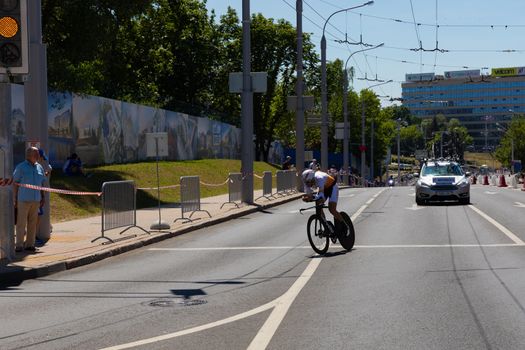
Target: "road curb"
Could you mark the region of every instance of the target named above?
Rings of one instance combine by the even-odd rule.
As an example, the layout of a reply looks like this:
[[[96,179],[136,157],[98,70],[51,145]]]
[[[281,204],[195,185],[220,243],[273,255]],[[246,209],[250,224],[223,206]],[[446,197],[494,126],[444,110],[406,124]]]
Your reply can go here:
[[[254,206],[250,206],[241,211],[216,217],[209,220],[193,223],[186,227],[183,227],[175,231],[169,231],[151,236],[145,236],[133,241],[126,243],[119,243],[119,245],[113,246],[108,245],[108,249],[58,262],[54,262],[36,267],[30,268],[18,266],[0,266],[0,287],[18,284],[25,280],[47,276],[56,273],[90,264],[140,248],[204,228],[218,224],[263,210],[285,204],[300,198],[302,194],[295,194],[281,199],[277,202],[270,202]]]

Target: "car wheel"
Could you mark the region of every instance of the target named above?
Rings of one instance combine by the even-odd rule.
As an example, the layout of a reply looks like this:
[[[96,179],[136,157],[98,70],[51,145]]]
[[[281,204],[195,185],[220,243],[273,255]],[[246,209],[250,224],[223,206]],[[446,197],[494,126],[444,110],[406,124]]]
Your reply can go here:
[[[416,196],[416,204],[418,205],[422,205],[426,202],[424,200],[419,198]]]
[[[460,204],[466,205],[470,204],[470,197],[465,197],[467,198],[462,198],[459,200]]]

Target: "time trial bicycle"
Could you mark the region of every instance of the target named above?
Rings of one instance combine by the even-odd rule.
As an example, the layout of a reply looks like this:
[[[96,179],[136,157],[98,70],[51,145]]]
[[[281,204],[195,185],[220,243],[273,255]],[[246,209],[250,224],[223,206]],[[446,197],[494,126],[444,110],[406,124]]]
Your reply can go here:
[[[329,208],[325,205],[317,205],[311,207],[300,209],[300,213],[307,210],[315,209],[316,213],[310,216],[307,223],[307,234],[309,242],[314,251],[319,254],[324,254],[328,251],[330,240],[335,244],[338,240],[343,248],[349,251],[353,248],[355,240],[355,231],[351,220],[347,213],[340,211],[340,213],[344,220],[344,222],[335,221],[336,225],[335,225],[324,216],[322,214],[322,208]]]

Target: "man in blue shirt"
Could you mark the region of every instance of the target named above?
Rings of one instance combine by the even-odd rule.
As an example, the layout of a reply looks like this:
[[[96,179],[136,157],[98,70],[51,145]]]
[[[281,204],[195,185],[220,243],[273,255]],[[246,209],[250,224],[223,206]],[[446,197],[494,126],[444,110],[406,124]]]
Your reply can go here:
[[[35,241],[37,225],[38,211],[44,204],[44,192],[42,191],[18,186],[17,184],[24,184],[38,186],[43,186],[45,179],[45,172],[43,168],[37,161],[39,157],[39,151],[36,147],[31,147],[26,150],[26,159],[23,163],[18,164],[14,171],[13,179],[15,183],[14,186],[14,202],[17,209],[16,240],[15,252],[20,252],[25,248],[27,251],[36,252]],[[25,245],[24,243],[24,235],[26,235]]]

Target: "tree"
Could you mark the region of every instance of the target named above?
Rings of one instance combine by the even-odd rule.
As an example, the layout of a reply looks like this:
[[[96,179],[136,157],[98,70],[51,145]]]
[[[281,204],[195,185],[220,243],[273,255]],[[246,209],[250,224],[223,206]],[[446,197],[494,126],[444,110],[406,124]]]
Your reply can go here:
[[[512,149],[512,143],[514,143],[514,158],[523,161],[525,158],[525,120],[522,116],[513,118],[501,140],[500,143],[496,149],[495,154],[496,159],[502,163],[505,167],[510,167],[511,163],[510,164]]]
[[[424,138],[419,126],[417,125],[409,125],[400,130],[400,136],[401,148],[406,155],[415,154],[415,150],[424,149]]]

